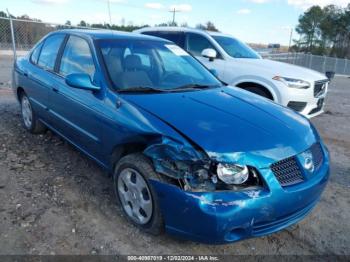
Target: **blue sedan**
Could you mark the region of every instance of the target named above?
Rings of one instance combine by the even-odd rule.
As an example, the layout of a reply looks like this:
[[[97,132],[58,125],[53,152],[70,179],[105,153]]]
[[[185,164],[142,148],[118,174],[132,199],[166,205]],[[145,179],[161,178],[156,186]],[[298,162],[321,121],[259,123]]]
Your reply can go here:
[[[217,244],[233,242],[247,238],[269,234],[290,226],[305,217],[317,203],[329,177],[329,153],[313,125],[301,115],[249,92],[225,85],[194,58],[171,42],[150,36],[106,31],[64,30],[49,34],[37,44],[27,56],[19,59],[15,63],[13,73],[13,90],[20,103],[24,127],[31,133],[42,133],[48,128],[57,133],[91,158],[112,175],[116,198],[129,221],[147,232],[157,235],[165,231],[195,241]]]

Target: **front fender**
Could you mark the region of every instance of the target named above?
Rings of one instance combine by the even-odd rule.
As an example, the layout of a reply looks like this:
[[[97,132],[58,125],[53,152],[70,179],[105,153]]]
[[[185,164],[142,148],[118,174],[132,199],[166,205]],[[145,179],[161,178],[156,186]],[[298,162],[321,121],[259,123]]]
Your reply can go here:
[[[266,88],[271,94],[275,102],[280,102],[282,97],[281,92],[281,91],[273,82],[262,77],[250,75],[242,75],[244,76],[240,76],[233,79],[229,82],[232,86],[236,86],[243,83],[254,83],[262,86]]]

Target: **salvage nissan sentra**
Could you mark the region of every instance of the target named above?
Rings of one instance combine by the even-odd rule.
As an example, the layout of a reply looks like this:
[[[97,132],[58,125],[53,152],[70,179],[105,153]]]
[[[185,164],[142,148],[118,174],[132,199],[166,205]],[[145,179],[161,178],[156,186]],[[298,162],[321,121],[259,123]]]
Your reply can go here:
[[[220,244],[272,233],[298,222],[308,214],[318,201],[329,177],[329,154],[315,128],[307,119],[295,112],[249,92],[225,85],[218,80],[194,58],[171,42],[154,37],[106,31],[64,30],[52,33],[39,42],[27,56],[16,60],[13,72],[13,89],[20,103],[24,128],[33,133],[42,133],[48,128],[61,136],[98,163],[113,176],[116,197],[129,221],[151,234],[159,234],[164,231],[196,241]]]

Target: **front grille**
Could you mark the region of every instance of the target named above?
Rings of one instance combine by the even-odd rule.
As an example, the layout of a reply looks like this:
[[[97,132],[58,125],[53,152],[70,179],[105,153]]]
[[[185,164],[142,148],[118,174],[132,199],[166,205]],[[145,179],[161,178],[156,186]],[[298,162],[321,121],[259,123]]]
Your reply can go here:
[[[298,165],[296,157],[290,157],[285,159],[284,159],[271,165],[271,168],[274,174],[281,185],[282,186],[288,186],[296,184],[301,182],[305,180],[300,169],[299,165]]]
[[[314,96],[317,97],[322,96],[320,95],[324,94],[328,80],[321,80],[323,81],[319,81],[315,82],[314,87]]]
[[[270,166],[272,171],[281,185],[282,187],[294,185],[304,181],[304,177],[296,156],[294,156],[282,160],[275,163]],[[324,161],[324,156],[322,147],[320,143],[316,143],[310,147],[309,151],[311,152],[314,166],[314,172],[318,170],[322,165]]]
[[[287,106],[292,109],[298,112],[299,112],[303,111],[307,104],[306,102],[300,102],[294,101],[290,101]]]
[[[310,149],[311,152],[313,157],[314,166],[315,170],[318,170],[321,166],[322,165],[324,160],[323,151],[321,146],[318,142],[317,144],[314,144]]]

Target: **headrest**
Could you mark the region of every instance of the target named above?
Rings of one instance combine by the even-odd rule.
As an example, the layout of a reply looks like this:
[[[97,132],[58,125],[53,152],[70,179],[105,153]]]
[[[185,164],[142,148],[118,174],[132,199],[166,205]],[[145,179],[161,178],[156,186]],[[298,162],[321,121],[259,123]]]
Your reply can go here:
[[[141,68],[142,66],[141,60],[139,56],[135,55],[129,55],[124,58],[124,68],[126,71],[131,70],[136,70]]]

